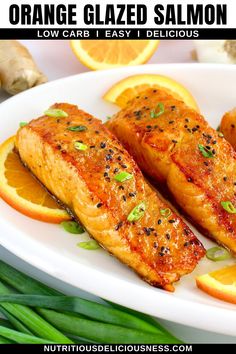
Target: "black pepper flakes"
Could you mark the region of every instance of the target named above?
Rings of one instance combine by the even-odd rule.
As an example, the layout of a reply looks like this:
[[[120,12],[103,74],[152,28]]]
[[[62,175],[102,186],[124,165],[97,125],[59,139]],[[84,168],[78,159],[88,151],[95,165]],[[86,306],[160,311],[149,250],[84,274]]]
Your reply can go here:
[[[100,202],[96,205],[97,207],[98,208],[99,208],[104,204]]]
[[[206,161],[204,161],[204,165],[208,166],[210,164]]]
[[[171,223],[175,223],[177,221],[175,219],[171,219],[167,222]]]
[[[168,124],[173,124],[174,122],[174,120],[172,120],[168,122],[170,123]]]
[[[90,148],[91,149],[95,148],[95,145],[91,145]]]
[[[113,172],[116,173],[120,172],[119,171],[119,168],[115,168]]]
[[[112,160],[112,155],[111,154],[107,154],[105,158],[106,158],[107,161]]]
[[[125,169],[127,168],[127,165],[123,164],[121,164],[121,167]]]
[[[122,197],[125,202],[127,201],[125,200],[127,200],[125,195],[122,196]]]
[[[117,158],[118,161],[121,161],[122,159],[121,155],[120,157],[119,155]]]
[[[136,117],[140,118],[142,114],[142,113],[139,109],[138,111],[134,111],[133,113]]]
[[[172,138],[172,142],[175,144],[179,142],[178,141],[173,139]]]
[[[106,143],[105,142],[101,142],[100,146],[103,150],[106,146]]]
[[[155,241],[153,244],[154,249],[155,248],[158,248],[158,242]]]
[[[104,174],[104,177],[108,177],[108,173],[106,171]]]
[[[110,169],[110,166],[108,165],[105,166],[106,169]]]
[[[117,188],[120,190],[124,190],[124,186],[121,185]]]
[[[171,237],[169,233],[165,233],[167,234],[165,236],[167,240],[170,240]]]
[[[136,196],[136,192],[130,192],[129,195],[131,197],[135,197]]]
[[[193,182],[193,179],[190,177],[188,177],[187,180],[189,182]]]
[[[232,126],[230,127],[235,128],[235,125],[233,124],[230,125]]]
[[[162,222],[162,220],[160,219],[158,219],[157,223],[159,226]]]
[[[225,181],[227,181],[227,176],[224,176],[223,179]]]
[[[118,223],[115,227],[115,231],[117,231],[122,227],[123,223],[122,221]]]

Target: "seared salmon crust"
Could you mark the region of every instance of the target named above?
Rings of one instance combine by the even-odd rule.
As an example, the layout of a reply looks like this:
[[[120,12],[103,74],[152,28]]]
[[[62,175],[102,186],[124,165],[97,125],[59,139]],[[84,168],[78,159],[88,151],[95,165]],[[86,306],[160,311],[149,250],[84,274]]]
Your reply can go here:
[[[56,104],[52,107],[65,111],[69,117],[55,118],[44,116],[32,121],[17,132],[16,146],[22,160],[32,172],[46,187],[53,194],[63,203],[68,206],[79,219],[90,234],[108,251],[130,267],[149,283],[153,285],[171,291],[175,290],[172,283],[176,281],[183,275],[192,271],[200,259],[205,253],[204,248],[186,224],[181,220],[146,182],[139,168],[132,158],[117,139],[101,122],[85,112],[78,110],[77,106],[66,104]],[[128,173],[129,177],[125,181],[121,181],[127,174],[120,175],[121,172]]]
[[[118,137],[125,147],[134,158],[144,172],[160,183],[166,183],[174,198],[181,207],[191,218],[209,237],[213,238],[236,253],[236,215],[234,209],[236,205],[236,155],[231,145],[224,139],[222,134],[210,127],[202,115],[186,106],[182,101],[175,99],[170,95],[161,90],[154,90],[150,89],[130,102],[128,106],[115,115],[107,124],[108,128]]]

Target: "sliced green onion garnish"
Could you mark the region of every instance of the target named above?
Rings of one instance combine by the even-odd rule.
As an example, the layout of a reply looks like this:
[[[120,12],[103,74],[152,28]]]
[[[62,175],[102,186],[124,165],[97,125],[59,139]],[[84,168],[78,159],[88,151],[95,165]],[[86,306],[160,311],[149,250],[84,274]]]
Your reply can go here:
[[[88,130],[87,129],[87,127],[82,125],[78,125],[80,126],[72,126],[67,128],[67,130],[72,131],[80,132]]]
[[[213,158],[214,156],[212,152],[204,147],[203,145],[199,144],[198,145],[199,150],[204,157],[209,158]]]
[[[155,109],[150,111],[150,117],[152,118],[156,118],[163,114],[165,112],[165,108],[163,103],[159,102],[161,103],[158,103]]]
[[[171,210],[168,208],[164,209],[160,209],[160,213],[163,217],[167,218],[168,217],[172,214]]]
[[[78,247],[88,250],[95,250],[100,248],[99,244],[94,240],[90,240],[92,241],[83,242],[79,242],[77,245]]]
[[[85,232],[85,231],[81,225],[74,221],[64,221],[62,222],[61,223],[61,224],[65,231],[66,231],[73,234],[81,234]]]
[[[221,132],[219,132],[218,135],[220,137],[224,137],[224,134]]]
[[[119,182],[125,182],[123,181],[129,180],[133,178],[133,175],[124,171],[122,172],[121,172],[114,177],[115,180]]]
[[[127,220],[131,222],[136,221],[137,221],[143,217],[146,209],[146,206],[144,202],[142,202],[136,206],[130,213],[127,218]]]
[[[207,250],[206,257],[211,260],[214,261],[221,261],[226,260],[231,258],[231,254],[225,249],[221,247],[216,247],[218,246],[211,248]]]
[[[223,208],[224,209],[229,213],[234,214],[236,214],[236,209],[232,203],[231,201],[223,201],[222,200],[221,205]]]
[[[46,116],[53,117],[68,117],[68,114],[64,111],[60,109],[49,109],[44,112],[44,113]]]
[[[19,127],[23,127],[27,125],[29,123],[25,122],[20,122],[19,125]]]
[[[84,151],[88,149],[88,146],[85,144],[79,142],[75,142],[74,145],[74,147],[78,150]]]

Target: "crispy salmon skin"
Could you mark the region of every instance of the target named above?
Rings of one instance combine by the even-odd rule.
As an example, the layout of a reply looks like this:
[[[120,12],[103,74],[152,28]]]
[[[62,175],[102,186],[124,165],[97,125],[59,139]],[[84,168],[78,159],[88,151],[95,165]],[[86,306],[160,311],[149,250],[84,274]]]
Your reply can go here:
[[[161,90],[154,90],[150,89],[130,102],[128,106],[115,115],[107,124],[108,128],[116,135],[134,158],[144,172],[160,183],[166,183],[178,204],[205,233],[236,253],[236,214],[232,207],[236,207],[236,155],[230,144],[224,139],[220,133],[211,128],[201,115],[188,107],[181,101],[175,99],[170,95]],[[231,210],[226,206],[231,206]]]
[[[47,188],[52,193],[72,210],[92,236],[106,249],[120,260],[135,270],[141,277],[154,286],[162,287],[170,291],[174,290],[172,283],[178,280],[181,275],[191,272],[205,252],[203,247],[189,228],[158,196],[156,192],[147,184],[139,168],[132,158],[119,142],[100,121],[80,110],[76,106],[67,104],[56,104],[53,108],[62,110],[69,115],[64,118],[55,118],[44,116],[32,121],[26,126],[19,130],[16,139],[16,146],[22,160],[32,172]]]

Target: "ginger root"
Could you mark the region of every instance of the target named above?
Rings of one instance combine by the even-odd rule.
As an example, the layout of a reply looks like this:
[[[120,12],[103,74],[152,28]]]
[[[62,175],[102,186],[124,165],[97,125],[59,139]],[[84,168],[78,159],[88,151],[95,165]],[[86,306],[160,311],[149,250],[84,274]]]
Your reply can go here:
[[[8,92],[9,94],[13,95],[30,88],[46,82],[47,80],[46,76],[41,72],[40,72],[27,48],[25,47],[17,41],[13,40],[0,40],[0,76],[1,88]]]

